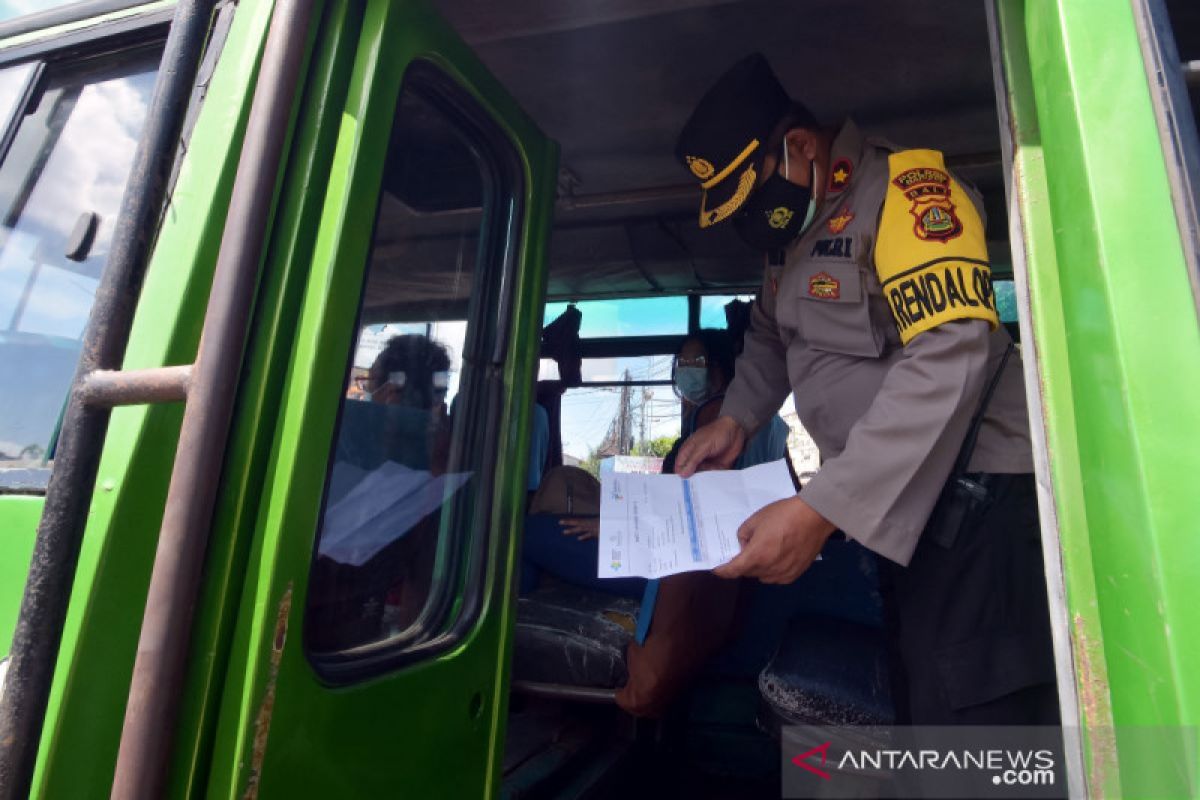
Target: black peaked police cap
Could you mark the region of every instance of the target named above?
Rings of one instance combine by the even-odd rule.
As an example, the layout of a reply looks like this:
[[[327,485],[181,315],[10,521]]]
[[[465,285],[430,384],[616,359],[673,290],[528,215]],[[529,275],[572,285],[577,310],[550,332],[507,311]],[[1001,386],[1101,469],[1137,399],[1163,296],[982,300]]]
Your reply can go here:
[[[701,99],[679,135],[675,151],[676,157],[700,183],[703,193],[699,222],[702,229],[729,218],[740,208],[754,188],[767,140],[778,122],[792,109],[801,107],[790,98],[761,52],[742,59],[723,74]]]

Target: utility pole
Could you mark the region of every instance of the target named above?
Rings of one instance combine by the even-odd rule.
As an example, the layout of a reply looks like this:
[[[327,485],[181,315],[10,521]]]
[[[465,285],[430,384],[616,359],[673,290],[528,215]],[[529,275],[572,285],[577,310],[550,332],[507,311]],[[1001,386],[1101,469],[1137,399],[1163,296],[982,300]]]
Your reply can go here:
[[[646,409],[652,394],[651,390],[644,386],[641,393],[640,416],[640,441],[639,448],[642,455],[647,455],[646,441]]]
[[[623,376],[623,384],[620,397],[617,450],[619,455],[628,455],[631,449],[632,429],[631,388],[629,384],[631,380],[630,371],[626,369]]]

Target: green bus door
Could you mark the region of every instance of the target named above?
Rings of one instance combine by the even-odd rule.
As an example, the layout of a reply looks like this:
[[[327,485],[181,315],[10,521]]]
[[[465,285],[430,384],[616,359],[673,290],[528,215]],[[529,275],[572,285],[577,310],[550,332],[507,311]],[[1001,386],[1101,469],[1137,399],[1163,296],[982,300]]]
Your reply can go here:
[[[208,794],[227,797],[478,796],[494,792],[505,716],[516,541],[525,495],[528,430],[544,278],[542,259],[552,211],[557,152],[449,29],[418,3],[369,0],[365,7],[293,341],[214,741]],[[335,29],[327,23],[318,35],[315,62]]]

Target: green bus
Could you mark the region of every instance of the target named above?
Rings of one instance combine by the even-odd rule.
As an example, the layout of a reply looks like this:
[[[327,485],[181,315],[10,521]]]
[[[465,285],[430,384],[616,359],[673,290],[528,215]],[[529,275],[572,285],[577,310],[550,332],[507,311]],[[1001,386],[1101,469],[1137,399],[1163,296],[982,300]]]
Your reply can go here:
[[[670,145],[697,96],[730,62],[759,49],[825,122],[852,116],[868,132],[946,152],[948,166],[982,191],[1000,312],[1021,343],[1034,448],[1070,796],[1151,796],[1152,772],[1196,776],[1196,742],[1150,754],[1138,732],[1200,726],[1200,545],[1200,140],[1200,7],[1190,0],[980,0],[968,3],[650,0],[570,4],[460,0],[88,0],[0,24],[0,594],[0,797],[446,797],[779,796],[779,716],[760,684],[786,623],[744,631],[658,724],[631,720],[612,705],[636,609],[560,585],[519,593],[535,399],[549,411],[548,465],[581,463],[607,452],[652,454],[654,440],[678,435],[680,410],[669,391],[670,358],[686,335],[725,323],[724,308],[757,291],[762,264],[726,232],[697,229],[694,185],[683,185]],[[362,377],[394,339],[421,343],[443,412],[414,421],[360,401]],[[877,627],[853,583],[808,584],[792,611],[837,626]],[[579,381],[554,372],[546,326],[572,306],[581,313]],[[399,538],[361,521],[361,509],[389,507],[423,533]],[[388,482],[365,480],[383,463]]]

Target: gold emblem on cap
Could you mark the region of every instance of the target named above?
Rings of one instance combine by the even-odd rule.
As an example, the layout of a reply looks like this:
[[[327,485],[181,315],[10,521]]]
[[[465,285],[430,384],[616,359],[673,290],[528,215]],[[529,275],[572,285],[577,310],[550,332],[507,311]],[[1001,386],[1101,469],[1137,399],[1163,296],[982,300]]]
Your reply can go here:
[[[702,158],[691,156],[687,156],[686,161],[693,174],[700,180],[705,180],[713,175],[715,170],[714,166],[708,161]]]
[[[794,213],[792,210],[785,207],[777,207],[769,214],[768,223],[772,228],[779,229],[785,228],[789,224],[793,217]]]

